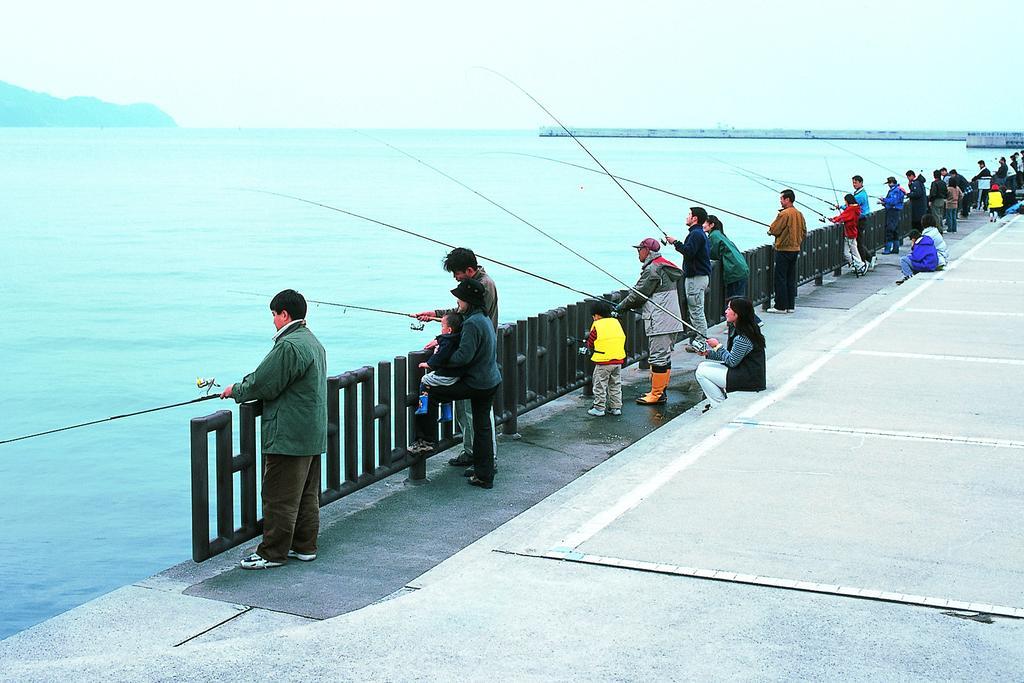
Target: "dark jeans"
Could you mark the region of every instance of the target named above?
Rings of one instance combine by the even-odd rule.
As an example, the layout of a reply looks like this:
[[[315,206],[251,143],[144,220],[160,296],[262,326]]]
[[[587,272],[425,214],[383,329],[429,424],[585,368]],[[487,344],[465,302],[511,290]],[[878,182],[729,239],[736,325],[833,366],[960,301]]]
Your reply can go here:
[[[795,309],[795,301],[797,293],[797,260],[800,252],[782,252],[776,251],[775,255],[774,270],[775,300],[775,309],[790,310]]]
[[[486,389],[474,389],[461,380],[454,385],[431,387],[428,409],[425,414],[415,416],[416,438],[435,443],[436,437],[437,404],[457,400],[469,399],[473,418],[473,443],[472,454],[476,478],[491,483],[494,477],[494,445],[490,414],[492,409],[493,399],[497,387]]]
[[[734,282],[726,283],[725,288],[725,294],[726,298],[739,297],[747,297],[747,278],[742,279]]]
[[[899,209],[885,208],[885,242],[895,242],[898,238],[898,230],[901,214]]]
[[[265,453],[263,457],[263,477],[261,494],[264,526],[263,539],[256,551],[264,560],[286,563],[288,550],[292,549],[301,554],[316,554],[319,525],[319,502],[321,463],[320,455],[310,456],[296,456]]]
[[[866,229],[867,219],[862,217],[858,222],[857,248],[860,256],[866,265],[874,256],[874,252],[867,248],[866,243]]]

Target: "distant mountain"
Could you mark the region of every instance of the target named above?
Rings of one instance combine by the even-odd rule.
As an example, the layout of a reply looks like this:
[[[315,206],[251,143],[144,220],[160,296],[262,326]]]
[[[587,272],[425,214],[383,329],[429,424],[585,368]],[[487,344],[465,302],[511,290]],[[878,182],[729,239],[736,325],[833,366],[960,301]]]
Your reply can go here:
[[[175,121],[167,114],[152,104],[117,105],[91,97],[74,97],[63,99],[25,89],[0,81],[0,127],[177,127]]]

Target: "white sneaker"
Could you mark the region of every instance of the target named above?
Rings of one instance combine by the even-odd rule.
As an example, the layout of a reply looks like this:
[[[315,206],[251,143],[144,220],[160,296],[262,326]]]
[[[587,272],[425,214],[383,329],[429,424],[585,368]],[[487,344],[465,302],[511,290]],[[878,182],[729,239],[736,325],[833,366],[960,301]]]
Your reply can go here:
[[[597,417],[605,416],[605,411],[596,408],[592,408],[587,411],[589,415]]]
[[[610,415],[616,416],[620,416],[622,413],[621,409],[615,408],[617,409],[611,409],[608,411]]]
[[[777,314],[783,314],[788,312],[784,309],[780,309],[774,307],[767,309],[766,313]]]
[[[293,550],[289,550],[287,556],[301,561],[306,562],[314,561],[318,555],[315,554],[305,554],[299,553]]]
[[[257,570],[283,566],[283,563],[269,561],[263,558],[256,553],[252,553],[252,554],[242,559],[240,565],[242,569]]]

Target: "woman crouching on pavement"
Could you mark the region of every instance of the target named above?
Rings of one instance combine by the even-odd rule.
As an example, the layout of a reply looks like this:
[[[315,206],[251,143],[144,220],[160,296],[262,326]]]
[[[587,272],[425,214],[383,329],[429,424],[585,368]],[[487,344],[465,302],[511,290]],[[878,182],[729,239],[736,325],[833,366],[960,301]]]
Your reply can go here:
[[[709,360],[700,363],[696,370],[696,378],[709,401],[703,413],[725,400],[729,391],[762,391],[766,386],[765,339],[759,327],[752,303],[749,299],[737,297],[729,300],[724,313],[728,326],[728,340],[725,348],[714,338],[707,339],[709,350],[704,354]]]

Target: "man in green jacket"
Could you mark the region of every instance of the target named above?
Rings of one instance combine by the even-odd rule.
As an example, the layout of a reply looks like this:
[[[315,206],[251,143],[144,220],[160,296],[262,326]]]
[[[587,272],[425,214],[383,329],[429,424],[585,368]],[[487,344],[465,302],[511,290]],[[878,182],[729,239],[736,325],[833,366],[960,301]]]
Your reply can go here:
[[[307,305],[303,296],[290,288],[275,295],[270,304],[275,328],[274,345],[255,371],[225,389],[220,398],[232,398],[238,403],[262,399],[261,442],[263,457],[262,499],[264,520],[263,539],[256,551],[240,561],[243,569],[263,569],[281,566],[290,558],[306,561],[316,560],[319,523],[320,456],[326,449],[327,427],[326,351],[305,324]]]

